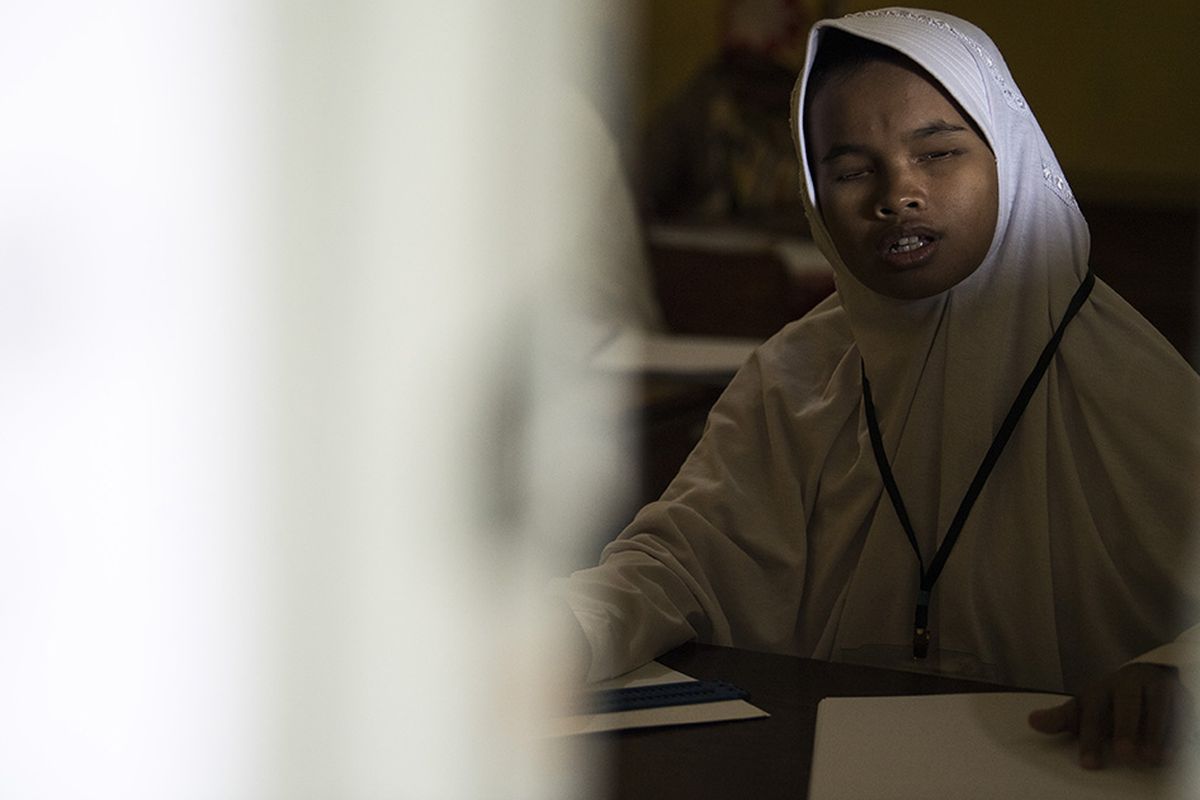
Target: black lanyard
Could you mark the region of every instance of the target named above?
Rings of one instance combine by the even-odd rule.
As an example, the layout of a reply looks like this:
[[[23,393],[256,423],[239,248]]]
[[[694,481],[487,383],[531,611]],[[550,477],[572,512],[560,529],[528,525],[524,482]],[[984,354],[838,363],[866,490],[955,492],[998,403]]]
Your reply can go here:
[[[862,368],[862,391],[871,443],[885,489],[918,561],[920,581],[914,621],[913,656],[919,659],[926,658],[931,635],[928,625],[928,612],[932,590],[976,500],[1056,352],[1065,330],[1091,292],[1095,279],[1090,268],[1070,302],[1063,317],[1020,390],[981,463],[928,569],[925,568],[916,537],[884,448],[864,364]]]

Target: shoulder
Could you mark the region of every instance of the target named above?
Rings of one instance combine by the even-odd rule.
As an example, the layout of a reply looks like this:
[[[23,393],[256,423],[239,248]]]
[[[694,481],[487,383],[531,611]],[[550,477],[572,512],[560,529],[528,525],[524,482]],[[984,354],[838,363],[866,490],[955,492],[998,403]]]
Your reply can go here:
[[[1067,330],[1057,356],[1057,384],[1065,391],[1064,400],[1070,411],[1064,418],[1066,434],[1076,450],[1093,454],[1088,463],[1097,463],[1122,486],[1170,483],[1169,474],[1180,478],[1179,499],[1192,503],[1195,471],[1200,467],[1200,376],[1158,331],[1112,289],[1098,279],[1091,297]],[[1156,502],[1147,497],[1147,506]]]
[[[1132,386],[1174,387],[1185,394],[1194,394],[1200,387],[1200,377],[1159,331],[1114,290],[1098,278],[1091,295],[1067,332],[1072,341],[1065,340],[1063,348],[1073,375],[1104,379],[1095,382],[1095,388],[1105,390],[1114,388],[1106,380],[1116,380],[1119,388],[1126,389]],[[1122,391],[1123,397],[1138,394]]]
[[[848,357],[857,351],[847,315],[838,294],[834,292],[800,319],[787,325],[760,347],[754,354],[764,381],[792,389],[822,391],[828,386]]]
[[[859,377],[857,350],[844,309],[836,292],[800,319],[787,325],[755,350],[730,384],[714,409],[718,417],[725,416],[737,419],[750,414],[756,416],[796,418],[814,410],[858,401]]]
[[[710,412],[703,436],[663,499],[675,500],[705,492],[713,487],[726,487],[716,494],[723,496],[732,485],[739,492],[774,495],[781,484],[791,487],[782,494],[800,499],[808,494],[795,486],[812,487],[814,476],[819,474],[832,442],[847,431],[846,421],[856,416],[861,397],[859,357],[840,298],[834,294],[761,345],[750,357]]]

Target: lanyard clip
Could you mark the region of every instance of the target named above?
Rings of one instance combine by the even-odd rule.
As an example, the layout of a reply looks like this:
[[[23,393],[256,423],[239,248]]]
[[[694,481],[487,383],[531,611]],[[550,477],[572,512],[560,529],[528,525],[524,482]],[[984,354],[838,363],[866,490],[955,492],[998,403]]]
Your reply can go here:
[[[913,659],[924,659],[928,656],[929,646],[931,638],[931,632],[928,626],[928,611],[930,599],[930,591],[924,589],[919,592],[914,619],[913,652]]]
[[[931,631],[927,628],[917,628],[914,630],[913,643],[913,659],[924,659],[927,657],[931,638]]]

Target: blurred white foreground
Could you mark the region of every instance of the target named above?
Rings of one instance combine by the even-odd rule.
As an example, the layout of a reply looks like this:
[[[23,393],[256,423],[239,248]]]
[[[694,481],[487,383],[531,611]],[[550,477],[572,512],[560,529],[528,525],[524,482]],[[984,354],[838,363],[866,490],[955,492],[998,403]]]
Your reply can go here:
[[[572,83],[589,83],[595,28],[621,36],[619,4],[583,18],[560,3],[249,3],[6,3],[0,20],[0,410],[0,796],[16,798],[566,798],[592,793],[569,776],[597,772],[594,753],[543,752],[530,734],[555,685],[556,641],[538,621],[543,581],[566,571],[620,489],[623,438],[611,425],[622,386],[590,383],[577,368],[598,332],[585,314],[591,280],[613,266],[589,240],[607,188],[584,125],[547,123],[571,107]]]

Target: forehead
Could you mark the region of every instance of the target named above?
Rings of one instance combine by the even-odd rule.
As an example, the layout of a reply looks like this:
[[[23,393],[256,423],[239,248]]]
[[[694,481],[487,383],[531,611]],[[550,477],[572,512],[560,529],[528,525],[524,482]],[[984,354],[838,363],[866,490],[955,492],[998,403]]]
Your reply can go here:
[[[810,101],[806,124],[810,148],[830,144],[830,138],[856,137],[886,129],[903,129],[906,124],[917,126],[936,120],[971,126],[970,121],[940,84],[921,71],[901,64],[882,61],[870,61],[865,64],[843,70],[831,76],[818,88]]]

